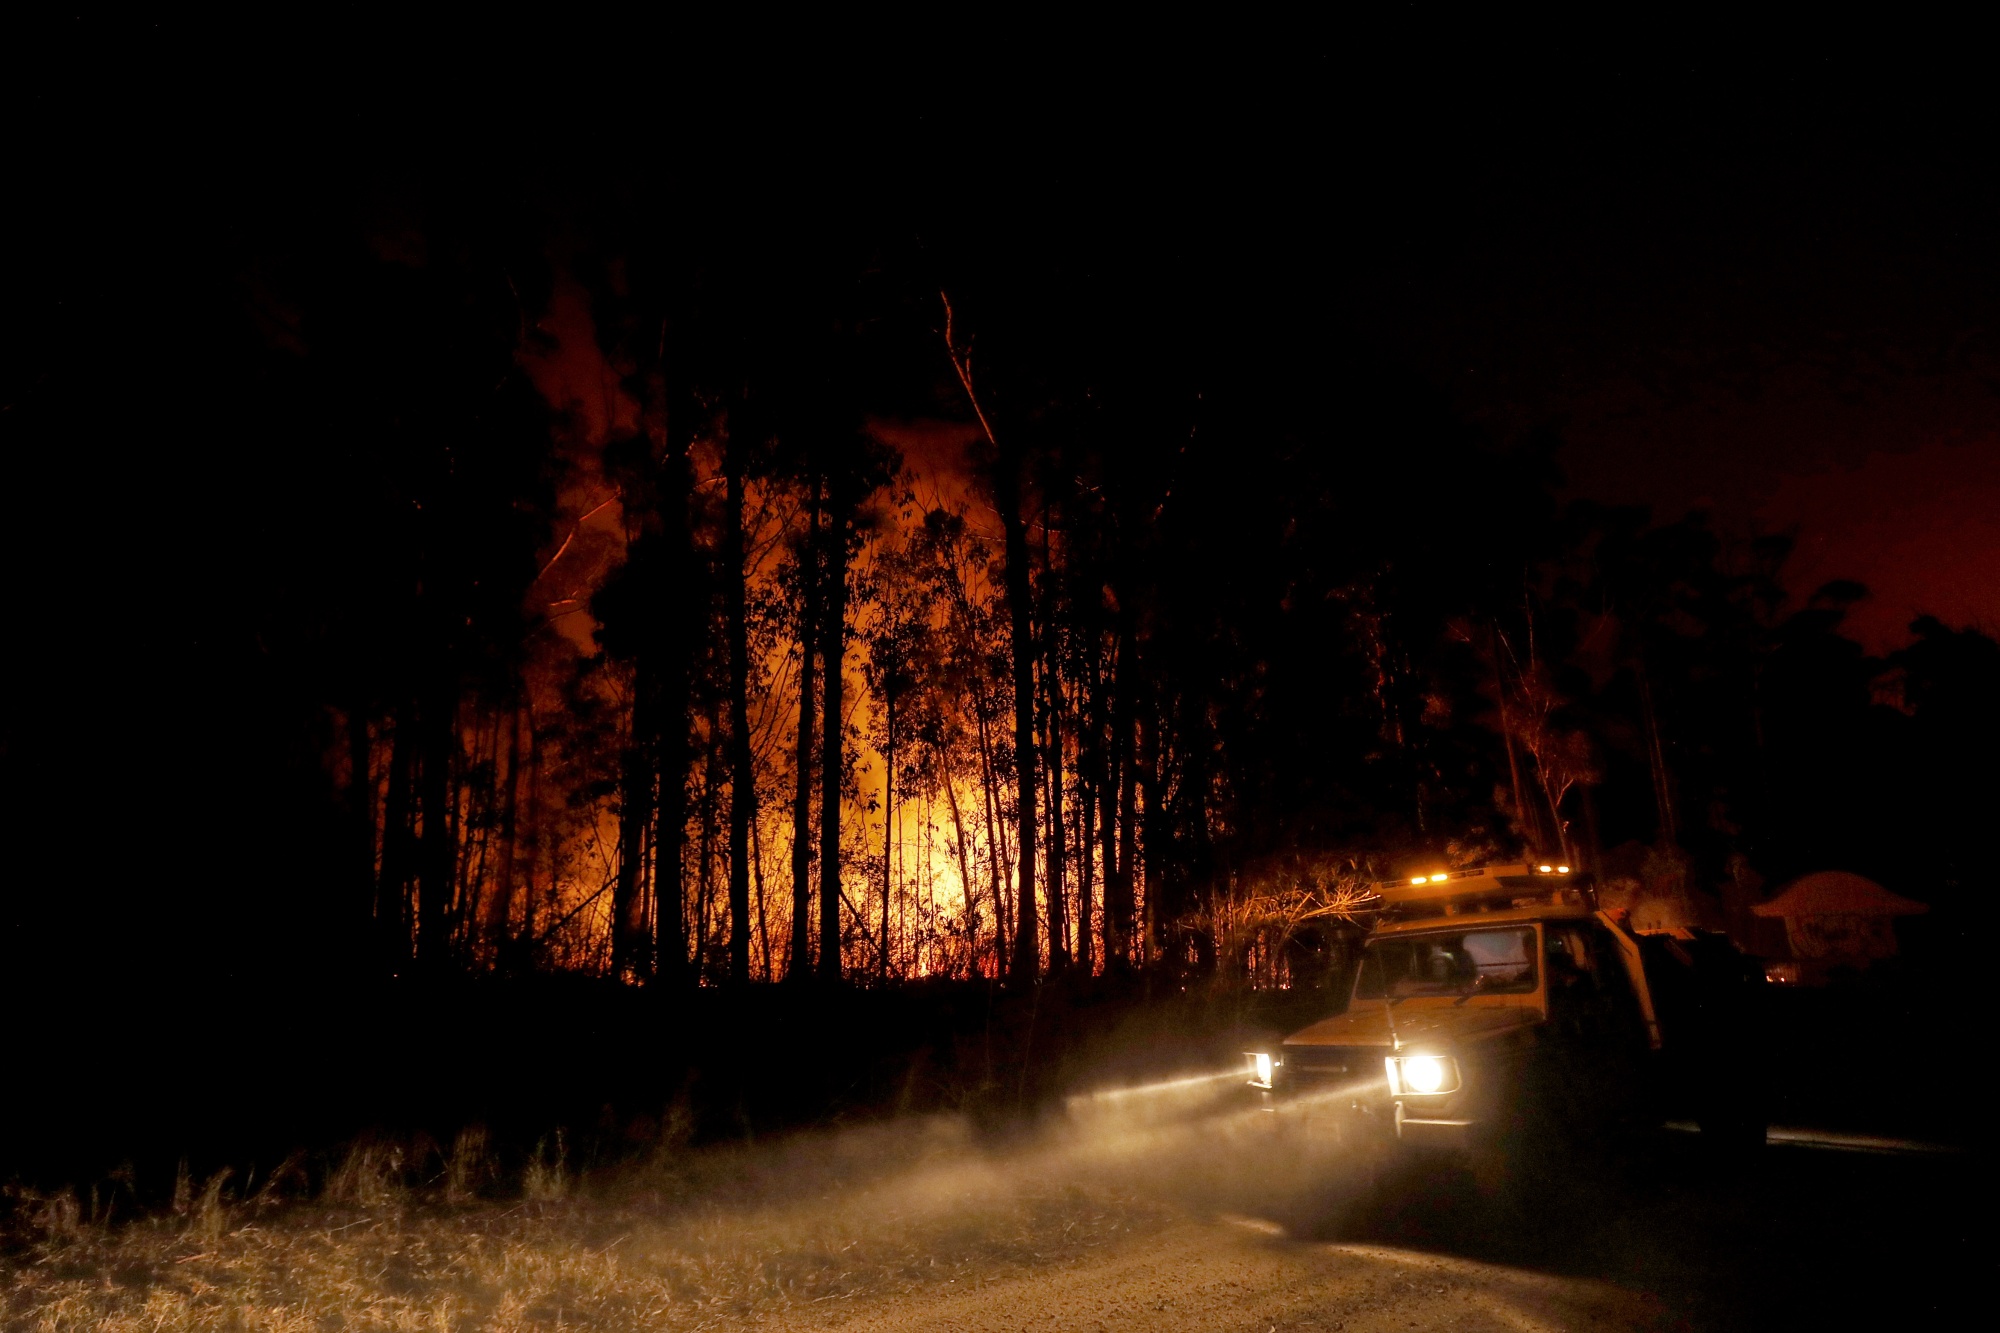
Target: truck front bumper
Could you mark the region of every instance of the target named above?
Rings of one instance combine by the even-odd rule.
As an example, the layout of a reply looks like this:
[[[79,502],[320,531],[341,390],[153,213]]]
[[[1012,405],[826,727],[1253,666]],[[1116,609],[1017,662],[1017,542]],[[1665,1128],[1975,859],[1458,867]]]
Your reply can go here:
[[[1394,1108],[1394,1121],[1396,1137],[1402,1144],[1417,1148],[1460,1150],[1469,1148],[1478,1123],[1472,1119],[1410,1113],[1404,1103],[1398,1101]]]

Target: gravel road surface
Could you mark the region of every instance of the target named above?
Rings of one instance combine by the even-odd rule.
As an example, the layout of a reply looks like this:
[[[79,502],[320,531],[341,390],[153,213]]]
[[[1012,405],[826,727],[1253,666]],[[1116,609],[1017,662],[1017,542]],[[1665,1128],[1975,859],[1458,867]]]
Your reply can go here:
[[[948,1294],[918,1298],[834,1326],[851,1333],[927,1329],[945,1333],[980,1333],[1040,1329],[1117,1333],[1127,1330],[1212,1330],[1218,1333],[1270,1333],[1274,1330],[1339,1330],[1343,1333],[1403,1333],[1410,1328],[1529,1333],[1567,1329],[1648,1329],[1684,1327],[1663,1299],[1598,1281],[1552,1276],[1438,1254],[1363,1244],[1289,1243],[1244,1221],[1181,1225],[1125,1249],[1081,1263]]]

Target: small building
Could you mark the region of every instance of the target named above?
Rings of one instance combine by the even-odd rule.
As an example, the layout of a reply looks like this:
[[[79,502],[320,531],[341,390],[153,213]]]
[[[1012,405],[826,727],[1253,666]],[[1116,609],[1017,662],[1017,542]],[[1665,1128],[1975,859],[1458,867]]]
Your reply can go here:
[[[1893,922],[1898,917],[1927,913],[1925,904],[1896,895],[1863,876],[1837,870],[1809,874],[1791,882],[1773,898],[1750,909],[1757,917],[1782,919],[1790,960],[1772,965],[1772,980],[1801,984],[1822,984],[1839,967],[1860,971],[1877,961],[1896,955],[1898,948]]]

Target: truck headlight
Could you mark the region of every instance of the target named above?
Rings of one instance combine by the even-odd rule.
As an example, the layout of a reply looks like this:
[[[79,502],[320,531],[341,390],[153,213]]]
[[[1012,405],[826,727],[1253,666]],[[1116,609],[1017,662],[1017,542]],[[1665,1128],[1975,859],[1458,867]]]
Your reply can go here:
[[[1424,1094],[1437,1092],[1444,1085],[1446,1072],[1442,1062],[1434,1057],[1421,1056],[1405,1059],[1402,1069],[1404,1083],[1413,1092]]]
[[[1386,1057],[1385,1064],[1392,1095],[1427,1095],[1455,1091],[1460,1081],[1456,1061],[1446,1057],[1422,1055],[1399,1057]]]
[[[1268,1052],[1249,1053],[1253,1074],[1252,1085],[1270,1089],[1273,1083],[1273,1076],[1277,1061]]]

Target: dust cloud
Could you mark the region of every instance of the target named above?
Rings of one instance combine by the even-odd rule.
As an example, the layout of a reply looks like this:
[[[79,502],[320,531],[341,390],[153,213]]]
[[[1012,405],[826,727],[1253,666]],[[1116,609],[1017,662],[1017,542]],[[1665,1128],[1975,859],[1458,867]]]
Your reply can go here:
[[[1283,1228],[1267,1216],[1317,1194],[1338,1172],[1300,1173],[1297,1155],[1272,1152],[1274,1126],[1237,1069],[1076,1095],[1033,1120],[986,1127],[963,1115],[911,1117],[690,1150],[670,1131],[645,1159],[579,1175],[567,1169],[559,1145],[544,1144],[513,1181],[502,1181],[481,1140],[465,1138],[427,1166],[418,1147],[358,1145],[310,1191],[303,1180],[192,1183],[170,1211],[119,1221],[93,1196],[25,1199],[40,1234],[7,1270],[5,1322],[38,1329],[317,1328],[330,1316],[344,1327],[448,1329],[781,1327],[868,1315],[889,1318],[900,1303],[946,1300],[1088,1267],[1140,1247],[1188,1244],[1188,1227]]]

